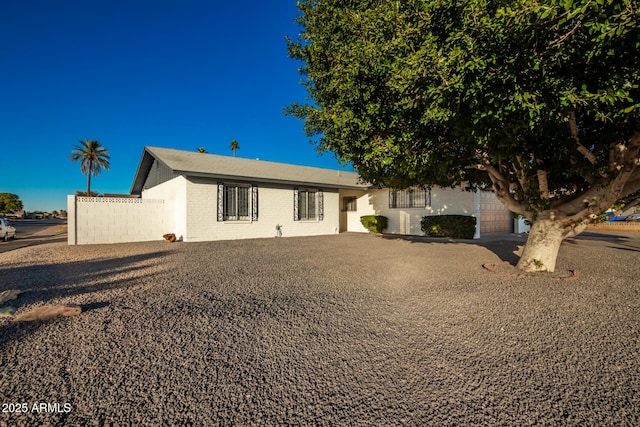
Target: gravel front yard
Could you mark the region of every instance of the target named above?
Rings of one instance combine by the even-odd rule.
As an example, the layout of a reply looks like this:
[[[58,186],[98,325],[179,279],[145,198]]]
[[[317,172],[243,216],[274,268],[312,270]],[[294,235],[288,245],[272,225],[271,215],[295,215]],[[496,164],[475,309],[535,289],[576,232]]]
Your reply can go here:
[[[250,425],[439,426],[482,425],[640,425],[640,235],[623,237],[608,243],[590,239],[563,244],[558,267],[578,270],[579,280],[563,281],[547,277],[512,278],[484,270],[482,263],[514,258],[515,241],[476,244],[401,240],[364,235],[345,234],[336,236],[199,243],[150,243],[70,247],[63,243],[50,243],[0,254],[0,290],[19,289],[25,292],[14,304],[18,314],[45,303],[82,305],[80,316],[19,323],[0,318],[0,425],[178,426]],[[27,405],[27,413],[15,413],[18,403]]]

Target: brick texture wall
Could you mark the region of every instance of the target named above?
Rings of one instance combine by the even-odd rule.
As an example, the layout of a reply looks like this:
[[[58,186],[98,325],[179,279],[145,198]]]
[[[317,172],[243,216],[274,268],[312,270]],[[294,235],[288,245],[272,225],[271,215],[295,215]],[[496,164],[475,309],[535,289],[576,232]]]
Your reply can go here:
[[[294,221],[293,215],[294,191],[293,187],[281,187],[256,184],[258,188],[258,221],[217,221],[217,183],[205,179],[189,178],[187,185],[187,233],[185,241],[233,240],[238,239],[275,237],[279,234],[275,226],[280,226],[280,237],[337,234],[339,225],[338,191],[323,189],[324,220],[306,221]],[[318,188],[309,188],[310,191]]]
[[[123,198],[89,197],[82,197],[68,196],[68,244],[73,245],[129,242],[143,241],[162,240],[162,235],[171,231],[174,227],[173,202],[168,200]]]

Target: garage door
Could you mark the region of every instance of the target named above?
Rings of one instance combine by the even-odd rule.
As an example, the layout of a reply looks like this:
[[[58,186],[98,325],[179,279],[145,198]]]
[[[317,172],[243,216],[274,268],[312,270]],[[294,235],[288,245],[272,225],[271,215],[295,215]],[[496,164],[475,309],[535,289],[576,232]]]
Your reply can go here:
[[[509,210],[498,200],[493,192],[480,192],[480,232],[481,234],[500,232],[513,232],[513,219]]]

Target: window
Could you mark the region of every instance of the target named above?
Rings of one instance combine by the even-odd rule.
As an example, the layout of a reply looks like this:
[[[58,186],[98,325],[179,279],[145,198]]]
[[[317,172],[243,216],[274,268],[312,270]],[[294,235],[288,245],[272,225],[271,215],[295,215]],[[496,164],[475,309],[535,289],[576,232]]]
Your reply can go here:
[[[323,220],[323,194],[322,190],[302,190],[294,189],[294,221],[306,221]]]
[[[350,197],[343,197],[342,202],[342,211],[357,211],[357,197],[353,196],[348,196]]]
[[[298,192],[298,207],[299,220],[315,220],[317,216],[316,215],[316,191],[309,191],[303,190]]]
[[[404,190],[390,190],[389,195],[389,208],[424,208],[431,204],[430,197],[430,191],[425,189],[417,188],[412,188]]]
[[[257,187],[253,186],[232,184],[226,184],[218,183],[218,221],[255,221],[258,219],[257,210]]]
[[[249,188],[240,186],[230,186],[226,185],[224,189],[224,209],[223,218],[225,221],[230,220],[249,220]]]

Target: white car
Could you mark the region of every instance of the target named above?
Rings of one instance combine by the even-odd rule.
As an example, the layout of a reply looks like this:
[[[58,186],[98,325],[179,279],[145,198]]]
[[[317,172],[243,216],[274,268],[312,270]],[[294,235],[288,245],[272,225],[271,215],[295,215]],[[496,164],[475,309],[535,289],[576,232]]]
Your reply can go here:
[[[0,218],[0,239],[4,240],[5,242],[9,240],[11,237],[11,239],[15,239],[16,235],[16,229],[4,218]]]

